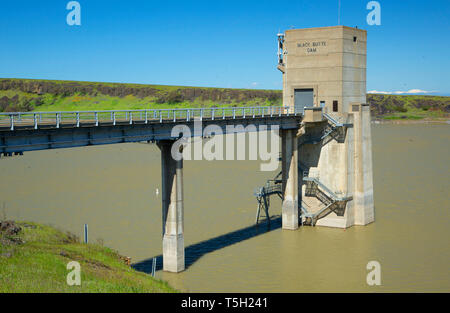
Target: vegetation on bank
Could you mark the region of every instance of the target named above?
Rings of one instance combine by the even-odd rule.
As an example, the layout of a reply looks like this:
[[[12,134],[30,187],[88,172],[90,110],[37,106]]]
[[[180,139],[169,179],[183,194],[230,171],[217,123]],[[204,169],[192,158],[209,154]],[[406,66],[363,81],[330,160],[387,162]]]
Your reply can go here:
[[[143,109],[185,108],[190,107],[269,106],[277,106],[282,104],[282,90],[269,90],[214,88],[174,86],[109,83],[62,81],[19,79],[0,79],[0,112],[29,111],[75,111],[98,110]],[[398,95],[368,94],[366,102],[370,104],[373,118],[384,119],[437,119],[450,117],[450,97],[438,96]]]
[[[102,110],[139,109],[155,109],[193,107],[243,106],[258,106],[281,105],[281,98],[278,90],[262,90],[194,87],[105,83],[60,81],[17,79],[0,79],[0,111],[69,111]]]
[[[0,225],[0,293],[11,292],[136,292],[152,293],[176,291],[164,282],[153,278],[149,275],[136,271],[126,264],[124,258],[112,249],[96,244],[82,244],[77,237],[72,234],[60,231],[52,227],[33,223],[2,221]],[[67,281],[67,275],[72,271],[65,268],[70,261],[77,261],[81,267],[81,286],[68,286]]]
[[[429,119],[450,118],[450,97],[440,96],[407,95],[391,95],[369,94],[367,96],[367,101],[371,106],[372,117],[391,120],[398,119],[404,119],[417,120],[427,118]]]

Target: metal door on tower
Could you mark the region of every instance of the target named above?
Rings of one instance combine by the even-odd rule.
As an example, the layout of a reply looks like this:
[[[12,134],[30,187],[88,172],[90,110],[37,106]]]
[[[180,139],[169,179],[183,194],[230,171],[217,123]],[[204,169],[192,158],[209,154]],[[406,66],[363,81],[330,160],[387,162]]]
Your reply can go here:
[[[303,113],[304,111],[304,107],[312,107],[313,105],[313,97],[314,93],[313,89],[294,89],[294,100],[295,112],[299,113]]]

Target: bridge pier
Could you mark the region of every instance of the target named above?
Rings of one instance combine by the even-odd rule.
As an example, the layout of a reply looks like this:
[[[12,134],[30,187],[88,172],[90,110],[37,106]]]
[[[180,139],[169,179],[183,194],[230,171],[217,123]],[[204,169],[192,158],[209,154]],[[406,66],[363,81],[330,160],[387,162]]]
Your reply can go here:
[[[293,230],[298,229],[299,222],[298,205],[298,166],[297,139],[296,135],[297,129],[281,130],[282,144],[282,189],[283,193],[282,214],[282,228],[284,229]]]
[[[158,146],[161,151],[162,187],[162,214],[163,236],[163,270],[171,272],[182,272],[185,268],[185,262],[184,239],[183,230],[184,226],[183,191],[183,159],[178,161],[173,159],[171,153],[172,144],[176,141],[168,140],[163,140],[158,142]]]

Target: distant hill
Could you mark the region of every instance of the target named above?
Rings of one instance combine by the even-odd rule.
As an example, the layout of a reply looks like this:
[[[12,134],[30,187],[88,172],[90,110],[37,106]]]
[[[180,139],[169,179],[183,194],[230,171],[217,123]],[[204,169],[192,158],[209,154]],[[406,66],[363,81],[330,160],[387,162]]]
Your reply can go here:
[[[433,118],[450,118],[450,97],[442,96],[402,95],[367,94],[367,101],[371,106],[372,118],[398,119],[405,118],[410,119]]]
[[[0,112],[23,111],[54,111],[97,110],[190,107],[251,106],[272,105],[276,106],[282,104],[282,90],[264,90],[194,87],[132,84],[64,81],[17,79],[0,79]],[[427,118],[450,118],[450,97],[438,96],[395,95],[367,94],[367,101],[371,106],[373,118],[408,118],[412,119]]]
[[[24,111],[39,110],[43,111],[62,110],[128,109],[188,107],[238,106],[281,105],[281,94],[279,90],[264,90],[242,89],[192,87],[111,83],[82,82],[17,79],[0,79],[0,111]]]

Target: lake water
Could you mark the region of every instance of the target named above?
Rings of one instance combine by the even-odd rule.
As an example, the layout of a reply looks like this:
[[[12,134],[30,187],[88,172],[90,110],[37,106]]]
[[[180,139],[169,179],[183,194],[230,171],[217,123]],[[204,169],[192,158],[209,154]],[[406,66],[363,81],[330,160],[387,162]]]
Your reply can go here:
[[[278,172],[259,172],[260,161],[188,161],[184,162],[186,271],[176,274],[158,271],[156,275],[182,291],[203,292],[271,292],[430,291],[450,291],[450,169],[450,125],[415,124],[403,125],[380,124],[372,126],[375,209],[376,222],[367,226],[356,226],[345,230],[321,227],[305,226],[296,231],[282,231],[280,225],[281,204],[279,200],[272,202],[271,213],[274,219],[270,229],[265,224],[253,227],[257,205],[252,191]],[[159,149],[154,145],[144,144],[120,144],[114,145],[31,152],[18,157],[0,159],[0,216],[49,224],[82,236],[83,224],[88,223],[90,242],[101,242],[132,258],[134,263],[144,262],[162,254],[161,228],[161,195],[155,191],[161,188]],[[367,263],[374,260],[381,264],[381,286],[368,286],[366,282]]]

